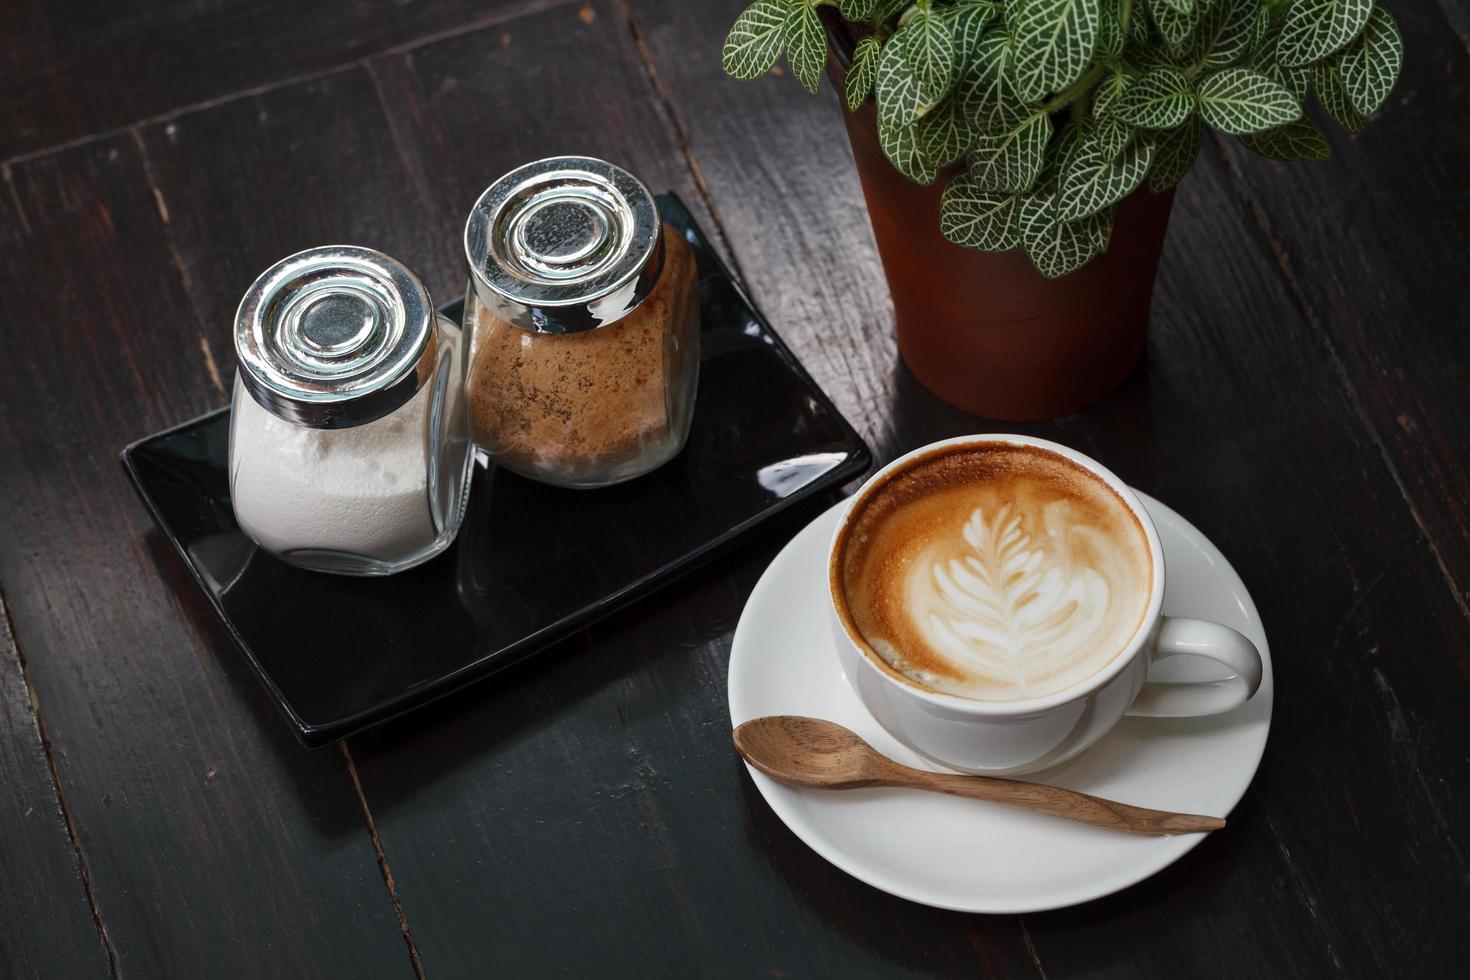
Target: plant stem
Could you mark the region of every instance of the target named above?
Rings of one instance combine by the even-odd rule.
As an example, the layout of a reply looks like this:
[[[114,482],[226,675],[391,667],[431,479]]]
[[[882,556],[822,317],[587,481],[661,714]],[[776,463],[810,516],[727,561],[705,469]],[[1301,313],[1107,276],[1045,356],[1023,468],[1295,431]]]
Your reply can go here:
[[[1126,47],[1127,34],[1130,24],[1132,0],[1121,0],[1121,8],[1119,17],[1121,32],[1124,38],[1124,43]]]
[[[1068,88],[1045,104],[1042,112],[1049,115],[1068,105],[1084,94],[1099,79],[1106,69],[1105,64],[1099,63],[1093,65],[1086,73]]]

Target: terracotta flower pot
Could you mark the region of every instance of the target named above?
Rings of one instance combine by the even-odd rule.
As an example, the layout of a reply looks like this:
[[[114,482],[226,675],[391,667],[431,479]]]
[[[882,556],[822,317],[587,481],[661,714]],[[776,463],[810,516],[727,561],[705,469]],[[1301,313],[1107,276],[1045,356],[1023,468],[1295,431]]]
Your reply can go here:
[[[1119,204],[1109,249],[1066,277],[1049,280],[1037,273],[1024,252],[985,253],[952,244],[939,233],[939,204],[946,173],[932,187],[919,187],[900,174],[884,156],[877,139],[875,107],[871,99],[856,113],[843,114],[895,309],[898,346],[903,359],[920,382],[945,401],[973,414],[1004,420],[1037,420],[1068,414],[1104,397],[1123,381],[1143,352],[1153,287],[1173,200],[1173,191],[1157,196],[1143,188]],[[829,72],[840,94],[847,58],[838,50],[829,61]]]

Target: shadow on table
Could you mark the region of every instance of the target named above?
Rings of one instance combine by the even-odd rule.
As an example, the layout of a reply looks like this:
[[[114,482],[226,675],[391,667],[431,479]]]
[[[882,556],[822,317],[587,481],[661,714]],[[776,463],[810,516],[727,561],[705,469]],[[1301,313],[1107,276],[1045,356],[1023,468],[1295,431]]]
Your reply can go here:
[[[1032,962],[1009,962],[1018,946],[1046,960],[1052,936],[1065,935],[1071,939],[1060,948],[1076,949],[1078,936],[1096,935],[1097,943],[1086,943],[1088,972],[1108,973],[1110,965],[1125,968],[1138,962],[1137,950],[1108,940],[1127,923],[1127,933],[1175,927],[1181,894],[1197,894],[1242,865],[1247,835],[1258,833],[1265,820],[1257,808],[1254,791],[1247,792],[1230,816],[1230,823],[1165,870],[1116,894],[1053,912],[993,915],[940,910],[895,897],[846,874],[817,855],[781,822],[745,773],[743,764],[732,757],[732,765],[738,768],[746,816],[744,831],[749,849],[763,858],[766,866],[809,911],[850,943],[903,970],[921,969],[934,975],[951,975],[955,967],[938,952],[957,935],[966,935],[970,971],[978,964],[983,975],[1031,975],[1036,969]],[[925,950],[925,962],[915,963],[914,950]]]

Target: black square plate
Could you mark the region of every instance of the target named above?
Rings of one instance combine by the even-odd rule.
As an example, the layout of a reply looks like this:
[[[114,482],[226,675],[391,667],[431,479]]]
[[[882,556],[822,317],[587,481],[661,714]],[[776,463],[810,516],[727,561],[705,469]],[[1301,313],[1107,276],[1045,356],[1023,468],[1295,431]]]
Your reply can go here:
[[[476,468],[467,515],[455,545],[423,566],[382,579],[340,577],[296,569],[259,550],[235,525],[226,472],[228,408],[139,441],[123,451],[123,462],[145,503],[303,743],[318,747],[408,711],[533,653],[654,589],[789,505],[865,473],[871,461],[867,448],[740,290],[677,197],[660,196],[662,216],[688,239],[697,255],[701,299],[702,365],[691,434],[681,455],[653,473],[615,487],[569,491],[538,484],[497,468]],[[459,320],[462,303],[444,309]]]

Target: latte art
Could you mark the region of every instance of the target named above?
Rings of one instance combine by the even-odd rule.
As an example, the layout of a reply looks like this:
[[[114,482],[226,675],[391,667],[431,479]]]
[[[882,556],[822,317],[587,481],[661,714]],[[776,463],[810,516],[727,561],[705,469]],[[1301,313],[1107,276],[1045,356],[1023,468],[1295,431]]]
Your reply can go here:
[[[1003,446],[971,448],[914,463],[868,496],[852,519],[840,565],[847,609],[864,640],[890,670],[925,688],[982,700],[1009,701],[1040,697],[1079,684],[1113,660],[1127,645],[1146,612],[1151,588],[1151,562],[1142,529],[1121,499],[1095,476],[1060,456],[1041,449]]]

